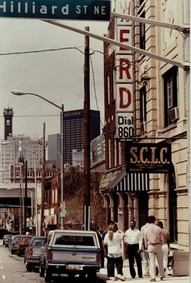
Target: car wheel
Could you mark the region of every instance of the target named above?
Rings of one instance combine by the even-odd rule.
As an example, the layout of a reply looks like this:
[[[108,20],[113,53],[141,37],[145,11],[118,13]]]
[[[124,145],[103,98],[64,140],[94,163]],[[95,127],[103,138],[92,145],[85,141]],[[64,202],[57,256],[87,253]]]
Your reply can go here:
[[[32,271],[32,265],[27,262],[27,259],[25,263],[26,269],[28,272]]]
[[[89,279],[91,283],[95,283],[97,278],[96,273],[97,272],[91,272],[89,273],[88,274],[88,279]]]
[[[47,267],[46,269],[45,267],[44,276],[45,282],[51,282],[52,278],[52,274]]]
[[[40,277],[44,277],[44,268],[41,263],[39,266],[39,275]]]

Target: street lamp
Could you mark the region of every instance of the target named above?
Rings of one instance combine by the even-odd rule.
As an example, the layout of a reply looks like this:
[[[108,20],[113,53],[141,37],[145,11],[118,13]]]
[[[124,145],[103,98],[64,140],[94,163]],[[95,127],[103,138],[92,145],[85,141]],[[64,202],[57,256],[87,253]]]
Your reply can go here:
[[[35,93],[25,92],[15,91],[11,91],[12,94],[17,96],[21,96],[28,95],[35,96],[45,101],[61,110],[60,115],[60,125],[61,151],[61,197],[60,206],[62,209],[62,213],[60,213],[61,221],[61,229],[63,229],[65,212],[65,207],[63,198],[64,186],[64,122],[63,124],[64,118],[64,106],[63,104],[60,106],[49,100],[40,95]],[[44,191],[41,193],[44,194]]]

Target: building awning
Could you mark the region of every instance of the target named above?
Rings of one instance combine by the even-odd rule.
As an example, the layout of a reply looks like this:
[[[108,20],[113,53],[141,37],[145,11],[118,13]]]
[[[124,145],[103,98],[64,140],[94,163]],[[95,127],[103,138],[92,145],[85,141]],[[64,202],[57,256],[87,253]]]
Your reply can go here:
[[[121,168],[119,168],[112,170],[108,171],[105,173],[103,175],[101,179],[99,188],[101,191],[105,191],[105,190],[109,189],[111,183],[117,178],[121,171]]]
[[[111,175],[111,171],[105,173],[101,180],[99,189],[102,193],[105,192],[112,192],[110,191],[117,192],[134,192],[149,191],[149,174],[147,173],[127,173],[125,167],[124,169],[113,171]]]

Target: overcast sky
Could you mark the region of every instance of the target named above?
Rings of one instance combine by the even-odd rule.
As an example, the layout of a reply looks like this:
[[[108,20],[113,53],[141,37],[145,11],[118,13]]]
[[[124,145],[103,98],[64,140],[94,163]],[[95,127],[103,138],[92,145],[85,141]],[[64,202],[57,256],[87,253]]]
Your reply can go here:
[[[30,96],[26,96],[18,97],[11,94],[11,90],[18,90],[24,92],[29,92],[36,93],[46,98],[59,105],[64,104],[66,110],[82,109],[84,96],[84,75],[83,71],[84,59],[84,44],[85,36],[44,22],[37,19],[33,20],[27,19],[16,19],[0,18],[0,36],[1,40],[0,45],[0,115],[0,139],[4,139],[4,123],[3,112],[4,108],[10,107],[14,109],[13,128],[13,134],[35,135],[41,138],[43,133],[43,121],[46,125],[46,135],[59,132],[59,109],[38,98]],[[95,89],[91,81],[91,92],[90,97],[91,105],[91,109],[100,110],[103,119],[103,44],[100,40],[90,39],[90,48],[100,51],[91,56],[92,61],[92,65],[95,81]],[[92,21],[65,21],[62,22],[68,25],[77,27],[83,30],[89,25],[90,32],[98,34],[102,36],[107,32],[108,22]],[[33,52],[28,54],[13,55],[5,55],[11,53],[31,51],[40,51],[44,52],[37,53]],[[58,49],[61,48],[66,48],[66,49],[54,51],[45,51],[51,49]],[[95,92],[98,100],[98,109],[96,103]]]
[[[46,129],[46,135],[51,134],[58,133],[60,129],[59,109],[37,97],[31,96],[24,96],[20,97],[10,94],[12,90],[35,93],[40,95],[60,106],[64,104],[65,111],[71,110],[82,109],[84,101],[84,46],[85,36],[81,34],[44,22],[39,19],[5,18],[0,18],[0,107],[0,139],[4,139],[4,125],[3,110],[8,107],[13,108],[14,113],[13,122],[13,135],[17,135],[22,134],[41,138],[43,134],[43,124],[45,121]],[[90,38],[90,53],[92,52],[90,68],[90,99],[91,109],[100,110],[102,124],[104,124],[104,96],[103,73],[103,42],[96,39]],[[97,34],[103,36],[107,33],[109,21],[90,21],[64,20],[60,22],[84,30],[87,25],[91,33]],[[116,13],[128,12],[128,8],[130,0],[112,0],[112,5],[111,12],[115,8]],[[49,51],[53,49],[57,51]]]

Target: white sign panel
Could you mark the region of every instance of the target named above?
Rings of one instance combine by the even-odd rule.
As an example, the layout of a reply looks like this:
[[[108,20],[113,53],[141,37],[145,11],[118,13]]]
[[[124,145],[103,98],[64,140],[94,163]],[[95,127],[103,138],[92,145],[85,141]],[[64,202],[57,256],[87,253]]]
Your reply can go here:
[[[117,84],[117,91],[116,104],[116,108],[117,112],[133,112],[133,87],[131,83],[131,85],[121,84]]]
[[[131,113],[117,113],[117,121],[116,136],[117,138],[121,138],[128,139],[132,137],[133,135],[133,112],[129,112]]]

